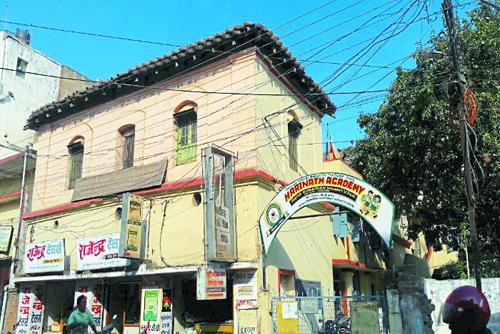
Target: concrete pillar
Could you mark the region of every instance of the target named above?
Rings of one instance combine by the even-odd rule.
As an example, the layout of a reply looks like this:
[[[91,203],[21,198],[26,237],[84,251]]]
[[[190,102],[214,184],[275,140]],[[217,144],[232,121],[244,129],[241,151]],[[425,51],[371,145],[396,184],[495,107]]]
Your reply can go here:
[[[397,289],[387,289],[386,291],[388,310],[389,324],[390,334],[403,334],[401,314],[399,302],[399,293]]]
[[[341,279],[342,289],[344,293],[345,290],[345,295],[350,296],[352,296],[353,290],[353,280],[354,272],[350,271],[342,271],[340,275]]]
[[[12,329],[17,320],[18,302],[18,294],[16,288],[10,289],[4,294],[4,298],[7,298],[6,305],[5,315],[4,326],[1,333],[6,333]]]

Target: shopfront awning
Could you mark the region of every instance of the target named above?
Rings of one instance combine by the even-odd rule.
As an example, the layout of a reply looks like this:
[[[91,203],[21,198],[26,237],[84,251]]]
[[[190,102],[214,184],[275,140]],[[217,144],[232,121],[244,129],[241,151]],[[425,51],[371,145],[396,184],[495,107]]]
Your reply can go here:
[[[164,275],[175,274],[196,273],[199,266],[191,266],[171,267],[152,269],[146,268],[146,264],[140,264],[138,271],[121,271],[107,272],[85,273],[78,273],[74,272],[66,275],[61,274],[57,275],[31,276],[21,277],[17,277],[14,279],[14,283],[49,281],[74,280],[101,278],[128,278],[136,276]],[[256,262],[237,262],[229,265],[225,268],[229,270],[258,269],[258,263]]]

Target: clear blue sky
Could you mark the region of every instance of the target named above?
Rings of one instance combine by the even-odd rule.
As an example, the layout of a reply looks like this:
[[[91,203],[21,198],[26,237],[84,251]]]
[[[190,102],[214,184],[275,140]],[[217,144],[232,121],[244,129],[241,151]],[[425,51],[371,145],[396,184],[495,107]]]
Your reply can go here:
[[[398,18],[401,12],[395,13],[403,7],[407,7],[412,1],[387,0],[287,1],[157,1],[79,0],[67,1],[1,0],[0,4],[4,19],[17,22],[169,43],[177,45],[186,45],[210,35],[246,21],[259,22],[273,29],[296,17],[324,4],[329,4],[302,18],[294,20],[274,31],[298,58],[343,63],[369,43],[356,44],[375,36]],[[162,46],[78,35],[33,28],[29,28],[33,46],[57,61],[69,66],[93,79],[106,79],[115,74],[171,51],[174,47]],[[432,15],[440,10],[440,0],[428,1],[428,8],[421,13],[420,18],[431,14],[430,20],[421,20],[411,25],[407,30],[391,39],[369,60],[370,52],[357,63],[362,64],[366,61],[371,65],[383,65],[412,67],[415,62],[411,58],[402,63],[396,61],[414,53],[419,44],[427,41],[432,31],[442,26],[441,14]],[[363,112],[374,112],[382,101],[365,102],[359,100],[381,94],[364,94],[357,97],[358,106],[338,109],[336,120],[329,119],[324,122],[324,141],[328,133],[340,149],[350,144],[346,141],[362,138],[362,133],[356,123],[356,116]],[[388,88],[395,76],[394,70],[368,67],[352,67],[327,86],[324,90],[351,91]],[[340,68],[338,64],[312,63],[303,62],[307,72],[319,83]],[[359,28],[363,28],[343,38],[315,56],[313,48],[332,42]],[[335,96],[331,96],[336,105],[341,106],[355,96]],[[1,28],[13,31],[19,26],[5,23]],[[403,23],[408,22],[415,9],[411,9]],[[331,29],[315,36],[326,29]],[[349,81],[354,76],[355,80]]]

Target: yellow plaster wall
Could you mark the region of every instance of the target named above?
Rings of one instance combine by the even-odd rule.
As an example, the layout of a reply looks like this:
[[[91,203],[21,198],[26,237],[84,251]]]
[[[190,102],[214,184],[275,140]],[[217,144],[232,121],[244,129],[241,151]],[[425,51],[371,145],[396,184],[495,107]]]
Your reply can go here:
[[[13,218],[18,219],[19,215],[19,197],[15,197],[7,201],[0,203],[0,221],[11,219]]]
[[[290,96],[256,96],[256,123],[260,130],[256,133],[258,166],[280,180],[290,182],[307,173],[318,172],[322,161],[321,140],[321,121],[320,117],[303,104],[298,98]],[[298,139],[298,159],[299,167],[297,172],[291,169],[289,163],[288,144],[288,122],[293,118],[286,112],[268,118],[269,122],[275,130],[277,135],[272,131],[270,126],[264,123],[264,117],[268,116],[273,113],[285,110],[295,113],[303,128]],[[267,68],[259,59],[256,63],[256,73],[255,80],[257,85],[263,84],[255,91],[259,93],[289,94],[294,93],[287,89]]]
[[[356,177],[361,179],[363,178],[361,174],[356,171],[348,166],[347,163],[342,160],[338,159],[337,160],[327,161],[324,162],[322,166],[322,171],[327,172],[331,172],[342,173]]]
[[[161,198],[156,198],[153,203],[153,209],[151,215],[149,238],[150,248],[148,257],[152,262],[154,267],[158,267],[188,265],[196,265],[204,262],[203,204],[198,206],[194,202],[192,193],[182,193],[173,197]],[[165,211],[165,219],[162,218]]]
[[[114,233],[119,233],[120,229],[120,221],[116,218],[115,213],[116,209],[122,205],[118,203],[108,202],[103,204],[88,208],[59,215],[50,216],[34,221],[27,221],[26,243],[65,239],[65,253],[70,256],[70,265],[71,269],[76,269],[76,261],[78,254],[78,250],[77,243],[78,239],[94,236],[102,236]],[[58,225],[54,224],[57,220]]]
[[[13,226],[13,233],[9,250],[9,254],[0,254],[0,259],[4,258],[8,256],[13,256],[14,250],[14,239],[16,238],[18,229],[19,221],[19,198],[17,197],[11,200],[0,203],[0,225],[9,225]]]
[[[166,265],[161,258],[163,255],[165,263],[171,266],[197,265],[205,263],[204,242],[204,209],[203,204],[197,206],[193,198],[194,191],[176,194],[168,197],[162,197],[154,199],[150,227],[150,249],[148,257],[155,266],[162,267]],[[247,184],[236,187],[236,239],[238,261],[257,261],[259,254],[259,232],[257,224],[257,214],[255,208],[255,203],[257,196],[256,185]],[[168,200],[165,219],[162,233],[161,228],[163,220],[164,200]],[[160,239],[161,241],[161,253],[160,250]]]
[[[144,217],[148,216],[150,200],[152,204],[151,213],[148,217],[149,227],[148,239],[149,243],[146,259],[152,268],[159,268],[167,266],[178,266],[199,265],[205,263],[204,244],[204,209],[203,204],[197,205],[193,198],[194,190],[164,195],[146,197]],[[71,268],[76,269],[77,247],[77,240],[86,237],[103,235],[120,232],[120,222],[115,213],[117,208],[122,206],[116,197],[104,203],[58,215],[54,215],[28,221],[26,243],[60,239],[65,239],[66,255],[71,256]],[[255,210],[255,201],[257,197],[257,185],[246,184],[236,187],[237,213],[237,248],[239,261],[257,261],[259,254],[259,233],[257,225],[257,214]],[[58,226],[54,225],[57,219]]]
[[[459,261],[459,256],[458,251],[449,251],[448,246],[446,245],[442,245],[442,251],[433,251],[429,261],[429,265],[431,274],[432,276],[433,271],[436,269],[449,264],[455,263]]]
[[[0,181],[0,196],[20,191],[21,187],[21,178],[20,176],[17,178],[1,178]]]
[[[259,187],[256,183],[239,186],[236,189],[236,224],[237,246],[237,252],[239,261],[258,261],[260,256],[260,231],[257,223],[260,215],[260,212],[256,209],[258,201]]]

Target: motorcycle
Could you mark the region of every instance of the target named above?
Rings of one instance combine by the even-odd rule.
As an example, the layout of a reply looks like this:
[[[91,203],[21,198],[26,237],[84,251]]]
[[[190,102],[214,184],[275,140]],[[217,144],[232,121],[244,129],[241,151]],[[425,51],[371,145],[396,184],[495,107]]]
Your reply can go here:
[[[117,327],[117,321],[116,323],[117,317],[116,313],[115,315],[113,315],[111,323],[101,329],[100,334],[110,334],[113,329]]]
[[[325,322],[324,329],[323,333],[328,334],[349,334],[351,333],[350,322],[350,317],[342,317],[342,318],[336,321],[332,320],[328,320]]]

